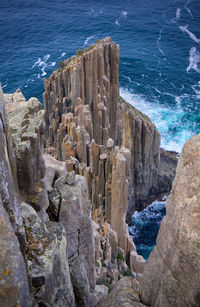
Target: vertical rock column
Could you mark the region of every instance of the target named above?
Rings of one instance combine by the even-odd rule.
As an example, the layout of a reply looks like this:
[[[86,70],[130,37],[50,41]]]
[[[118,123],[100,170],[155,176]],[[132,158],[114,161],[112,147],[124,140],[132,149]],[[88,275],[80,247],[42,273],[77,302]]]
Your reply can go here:
[[[44,112],[40,103],[36,98],[31,98],[27,101],[18,89],[14,94],[5,94],[6,110],[8,114],[15,151],[17,166],[17,178],[19,186],[20,194],[22,200],[29,203],[35,208],[39,215],[44,220],[48,220],[46,212],[48,205],[48,200],[45,182],[44,183],[45,169],[45,165],[43,157],[44,149],[44,133],[45,129],[44,124]]]
[[[18,305],[25,307],[31,306],[31,301],[30,301],[26,268],[22,253],[25,253],[25,245],[26,241],[25,237],[25,233],[22,221],[17,192],[17,187],[15,163],[14,154],[12,150],[12,143],[9,129],[9,125],[5,114],[4,101],[2,90],[0,85],[0,163],[1,182],[0,187],[0,305],[3,307]]]
[[[43,96],[46,111],[45,118],[47,130],[47,140],[46,145],[48,148],[53,147],[56,152],[55,157],[61,160],[64,159],[61,146],[62,141],[58,135],[58,130],[63,127],[62,139],[69,133],[62,124],[62,115],[71,112],[74,116],[78,116],[81,120],[81,113],[87,113],[86,120],[79,123],[81,128],[85,128],[90,137],[90,142],[93,137],[95,142],[100,145],[105,144],[110,136],[114,141],[116,135],[117,103],[119,93],[118,74],[119,52],[119,47],[108,37],[96,43],[92,49],[85,52],[79,56],[74,56],[66,61],[64,68],[59,71],[54,71],[48,80],[44,79],[45,92]],[[81,103],[88,108],[81,107],[82,111],[78,109]]]
[[[126,214],[128,206],[128,173],[130,169],[130,160],[131,158],[130,151],[124,147],[120,148],[116,147],[113,156],[112,180],[111,187],[111,228],[117,232],[119,245],[125,252],[127,261],[130,261],[130,268],[139,273],[143,271],[144,265],[144,259],[137,255],[135,246],[129,234],[128,230],[128,226],[126,223]],[[140,268],[137,268],[139,264]]]

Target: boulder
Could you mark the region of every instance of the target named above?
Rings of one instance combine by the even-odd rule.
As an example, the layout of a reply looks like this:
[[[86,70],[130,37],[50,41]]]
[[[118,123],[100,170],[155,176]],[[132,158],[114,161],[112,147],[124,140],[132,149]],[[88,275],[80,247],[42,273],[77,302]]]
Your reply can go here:
[[[139,286],[137,282],[131,277],[123,277],[118,282],[108,296],[100,305],[100,307],[138,307],[147,306],[140,302],[139,293]]]
[[[46,187],[48,192],[51,192],[53,188],[53,184],[55,180],[62,176],[65,176],[67,172],[65,163],[57,160],[50,155],[48,154],[44,154],[44,159],[46,168],[45,177]]]

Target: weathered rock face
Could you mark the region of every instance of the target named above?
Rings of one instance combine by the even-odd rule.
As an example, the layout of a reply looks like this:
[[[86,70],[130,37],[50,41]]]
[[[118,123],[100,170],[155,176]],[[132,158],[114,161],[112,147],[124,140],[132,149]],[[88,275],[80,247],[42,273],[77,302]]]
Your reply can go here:
[[[25,247],[26,241],[19,204],[17,193],[16,168],[14,152],[12,150],[12,141],[9,129],[9,125],[6,116],[4,108],[4,102],[2,90],[0,85],[0,144],[1,142],[0,151],[0,171],[1,175],[0,194],[0,266],[1,270],[0,285],[0,306],[12,306],[17,303],[23,306],[31,306],[31,302],[29,296],[29,291],[25,263],[22,254],[25,255]]]
[[[147,306],[140,302],[139,291],[139,286],[138,284],[133,278],[129,277],[123,277],[116,285],[114,288],[108,296],[100,305],[100,307],[120,307],[124,306],[129,307],[138,307]]]
[[[94,209],[98,209],[99,214],[103,214],[107,219],[111,221],[111,193],[112,171],[112,156],[116,145],[125,147],[131,151],[128,194],[129,195],[127,221],[131,223],[131,216],[135,209],[144,209],[144,202],[159,194],[158,181],[166,182],[161,172],[159,175],[160,153],[160,136],[155,126],[148,117],[133,108],[121,98],[119,98],[118,66],[119,58],[119,47],[109,38],[105,38],[78,56],[74,56],[63,63],[63,68],[54,72],[48,80],[44,80],[45,92],[43,96],[45,108],[45,119],[47,130],[46,152],[51,154],[57,159],[66,161],[66,165],[70,170],[74,169],[77,174],[81,174],[87,178],[89,193]]]
[[[2,197],[2,201],[5,209],[9,216],[12,225],[17,235],[20,240],[24,241],[23,246],[25,243],[25,235],[22,220],[21,213],[19,209],[19,203],[17,195],[18,188],[16,176],[16,166],[15,155],[12,149],[13,146],[10,131],[10,129],[5,111],[4,100],[2,90],[0,86],[0,120],[1,118],[0,127],[0,138],[1,142],[0,151],[0,162],[1,178],[0,193]]]
[[[130,222],[133,211],[144,209],[144,202],[148,200],[152,196],[159,195],[158,183],[158,179],[160,159],[160,135],[155,126],[145,114],[137,110],[120,97],[118,102],[119,110],[118,125],[119,129],[117,141],[118,145],[123,146],[129,149],[131,153],[129,179],[129,203],[127,215],[128,222]]]
[[[160,230],[157,239],[157,244],[150,256],[143,276],[141,288],[143,301],[151,306],[199,306],[200,302],[200,276],[199,272],[200,266],[200,244],[199,240],[200,236],[200,142],[200,134],[193,137],[185,144],[179,159],[175,178],[173,185],[172,193],[167,201],[167,213],[162,222]]]
[[[39,218],[35,210],[30,206],[22,202],[21,207],[24,225],[26,230],[27,245],[28,270],[33,286],[33,294],[38,305],[41,306],[46,306],[47,303],[51,306],[68,306],[72,307],[75,306],[74,294],[71,282],[67,258],[66,255],[66,237],[64,227],[58,223],[48,222],[45,225]]]
[[[44,121],[43,117],[44,113],[40,103],[36,98],[32,98],[27,101],[18,89],[14,94],[5,94],[6,110],[8,114],[16,156],[17,168],[17,177],[22,200],[32,205],[38,212],[38,213],[43,220],[47,220],[46,210],[48,206],[48,201],[45,183],[44,184],[45,166],[43,157],[44,145]]]
[[[65,163],[57,160],[50,155],[48,154],[44,154],[43,158],[44,157],[46,169],[45,176],[45,180],[47,191],[47,192],[51,192],[53,189],[53,185],[56,179],[58,179],[58,178],[66,175],[67,173],[67,171]]]
[[[137,255],[136,249],[132,239],[129,234],[128,227],[126,223],[126,214],[128,207],[128,174],[130,173],[130,169],[131,155],[129,150],[122,146],[119,150],[117,146],[113,155],[112,168],[112,173],[111,196],[111,227],[117,232],[119,245],[125,252],[125,256],[128,263],[129,263],[130,269],[137,273],[142,273],[144,269],[145,262],[142,256]]]
[[[29,296],[29,292],[28,283],[25,264],[24,259],[21,253],[19,243],[11,225],[9,218],[7,214],[4,209],[1,194],[0,196],[0,275],[0,306],[4,307],[15,306],[19,303],[19,306],[26,307],[31,306],[31,301]]]
[[[75,113],[77,117],[78,113],[82,114],[81,119],[84,123],[87,132],[90,138],[94,138],[96,143],[101,144],[106,144],[109,135],[115,140],[117,111],[118,88],[118,74],[119,52],[119,46],[113,43],[111,39],[108,37],[98,43],[89,51],[78,57],[73,57],[67,61],[66,66],[59,72],[54,72],[49,79],[44,81],[45,91],[43,96],[46,112],[47,138],[48,136],[47,147],[52,146],[56,149],[58,158],[62,160],[64,154],[63,149],[69,146],[70,137],[63,139],[68,133],[63,123],[67,120],[71,120],[65,116],[69,112]],[[86,140],[87,137],[81,129],[81,124],[77,137],[82,138]],[[73,133],[73,125],[71,125],[71,133]]]
[[[163,149],[161,149],[160,156],[159,176],[158,183],[158,190],[162,193],[170,192],[171,191],[172,183],[175,177],[175,173],[177,165],[178,159],[178,154],[175,152],[171,151],[167,151]]]
[[[65,177],[60,177],[55,181],[53,190],[49,194],[50,203],[49,212],[52,217],[64,226],[66,232],[67,246],[67,252],[70,270],[71,279],[75,294],[77,305],[84,306],[92,306],[93,294],[95,287],[95,265],[94,242],[92,225],[91,212],[92,212],[91,203],[88,197],[86,178],[76,175],[73,170],[71,173],[66,173]]]

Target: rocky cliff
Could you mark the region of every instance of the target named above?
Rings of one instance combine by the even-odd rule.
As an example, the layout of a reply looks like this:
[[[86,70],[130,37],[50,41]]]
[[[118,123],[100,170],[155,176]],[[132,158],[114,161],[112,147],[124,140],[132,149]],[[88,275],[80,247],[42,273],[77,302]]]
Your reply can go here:
[[[15,151],[17,168],[17,179],[22,201],[29,203],[33,206],[40,216],[44,221],[48,220],[46,210],[49,205],[46,188],[44,181],[45,171],[45,165],[43,157],[44,147],[44,111],[42,108],[41,104],[36,98],[32,98],[27,101],[21,92],[18,90],[14,93],[4,95],[6,111],[8,115],[12,136],[13,143]]]
[[[142,301],[151,306],[200,306],[200,276],[199,272],[200,266],[200,172],[200,135],[196,135],[186,142],[182,151],[178,164],[175,179],[173,183],[172,193],[166,202],[167,213],[162,222],[157,239],[157,245],[151,254],[144,273],[141,286],[142,292]]]
[[[15,155],[12,149],[12,141],[8,122],[5,110],[3,95],[1,87],[0,88],[0,138],[1,142],[0,151],[0,168],[1,174],[0,197],[0,256],[0,269],[1,273],[0,284],[0,306],[10,306],[17,304],[24,306],[31,306],[31,303],[29,295],[28,280],[26,272],[25,255],[26,238],[22,220],[21,212],[19,206],[18,192],[16,176],[16,166]]]
[[[159,183],[166,180],[160,169],[160,134],[148,117],[131,106],[119,96],[118,66],[119,60],[119,47],[108,37],[85,50],[79,51],[77,56],[72,57],[64,62],[59,70],[54,71],[48,80],[44,80],[45,92],[43,96],[46,112],[45,119],[47,130],[47,140],[46,144],[47,152],[53,154],[55,158],[65,161],[70,168],[74,162],[77,172],[82,174],[87,178],[90,195],[93,204],[93,208],[104,214],[107,219],[111,221],[111,203],[112,157],[115,146],[124,146],[131,152],[130,167],[128,177],[129,185],[128,189],[129,193],[127,220],[130,224],[132,214],[135,210],[144,208],[144,202],[168,190],[173,178],[169,178],[167,185],[163,185],[161,191]],[[74,161],[74,157],[78,160],[78,166]]]
[[[178,307],[186,306],[191,307],[200,307],[200,277],[199,273],[200,265],[200,200],[200,135],[198,134],[186,142],[180,156],[171,195],[167,198],[167,212],[162,222],[157,239],[157,243],[145,267],[144,272],[138,283],[131,278],[122,278],[115,286],[113,290],[103,301],[100,306],[159,306],[167,307],[171,306]]]
[[[0,94],[0,107],[1,123],[0,138],[2,145],[0,149],[1,171],[0,201],[2,216],[0,229],[2,241],[1,266],[2,273],[0,283],[1,298],[6,296],[7,300],[1,302],[1,306],[11,306],[17,304],[21,306],[97,306],[123,275],[141,276],[145,266],[144,259],[137,254],[135,246],[129,234],[126,218],[129,222],[135,209],[140,209],[152,198],[170,189],[176,163],[175,159],[167,152],[160,153],[160,136],[156,128],[148,117],[131,106],[119,96],[118,68],[119,56],[119,47],[109,37],[84,50],[79,50],[76,55],[60,64],[60,69],[53,72],[48,81],[44,80],[45,91],[44,95],[45,113],[38,99],[32,98],[27,101],[19,90],[12,94],[5,95],[5,108],[2,90]],[[122,289],[122,299],[128,285],[138,290],[138,285],[130,279],[124,278],[117,289]],[[133,294],[133,304],[140,304],[138,294]],[[12,245],[11,257],[7,259],[6,255],[9,251]]]

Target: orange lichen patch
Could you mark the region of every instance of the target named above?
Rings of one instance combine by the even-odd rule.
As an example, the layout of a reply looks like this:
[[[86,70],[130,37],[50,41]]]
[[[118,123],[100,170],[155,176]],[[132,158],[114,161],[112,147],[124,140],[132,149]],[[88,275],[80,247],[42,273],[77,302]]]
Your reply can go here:
[[[107,223],[103,225],[105,237],[107,238],[110,230],[108,226],[109,224],[108,225]]]
[[[8,268],[7,267],[3,275],[6,276],[8,276],[9,272]]]

